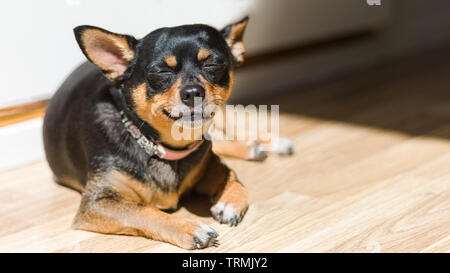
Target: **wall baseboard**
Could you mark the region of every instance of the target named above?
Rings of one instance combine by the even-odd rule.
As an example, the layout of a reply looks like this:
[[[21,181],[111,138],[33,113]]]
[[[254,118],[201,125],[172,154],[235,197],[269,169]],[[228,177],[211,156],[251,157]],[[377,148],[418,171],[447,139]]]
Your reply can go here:
[[[35,161],[40,160],[44,158],[44,153],[42,137],[42,127],[43,121],[41,117],[34,119],[0,128],[0,149],[1,153],[0,160],[0,171],[16,167]]]

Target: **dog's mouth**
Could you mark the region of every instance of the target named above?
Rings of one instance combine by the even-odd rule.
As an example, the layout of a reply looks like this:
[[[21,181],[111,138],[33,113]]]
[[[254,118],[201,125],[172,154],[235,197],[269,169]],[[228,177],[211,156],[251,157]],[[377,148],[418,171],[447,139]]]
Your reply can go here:
[[[184,123],[189,122],[195,122],[208,120],[214,117],[215,112],[213,111],[205,111],[197,110],[193,109],[189,111],[185,111],[177,113],[172,113],[167,110],[168,109],[163,109],[162,112],[170,119],[174,121],[180,121]]]

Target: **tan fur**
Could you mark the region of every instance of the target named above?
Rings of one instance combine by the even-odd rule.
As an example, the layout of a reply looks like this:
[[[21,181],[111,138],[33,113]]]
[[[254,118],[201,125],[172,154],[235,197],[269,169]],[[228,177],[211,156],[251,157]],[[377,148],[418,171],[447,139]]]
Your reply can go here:
[[[179,197],[179,192],[165,192],[157,188],[152,187],[149,185],[141,182],[122,172],[116,171],[112,171],[103,177],[103,179],[107,183],[126,200],[138,203],[155,206],[160,209],[169,209],[176,208],[178,203]]]
[[[248,23],[248,21],[245,21],[238,24],[234,24],[231,29],[230,33],[228,35],[225,39],[228,45],[231,46],[232,46],[234,42],[239,41],[243,40],[242,39],[243,34]]]
[[[230,141],[224,140],[222,141],[213,141],[213,147],[212,145],[213,152],[222,156],[225,156],[238,158],[242,159],[247,160],[251,159],[252,154],[251,153],[252,147],[253,149],[252,142],[244,141]]]
[[[97,29],[85,29],[81,35],[81,39],[85,48],[86,53],[89,59],[95,64],[103,70],[106,71],[106,75],[111,79],[113,79],[119,76],[124,72],[124,68],[129,62],[133,60],[134,56],[134,52],[129,46],[127,41],[125,37],[118,35],[104,32]],[[111,67],[111,64],[106,62],[99,56],[95,55],[91,49],[96,48],[106,48],[121,57],[123,61],[123,64]]]
[[[243,42],[242,41],[242,37],[246,27],[249,21],[245,21],[238,24],[233,25],[230,32],[226,38],[225,39],[233,54],[239,63],[242,63],[244,60],[243,55],[245,54],[246,50],[246,49]]]
[[[225,187],[223,187],[221,192],[216,196],[216,203],[221,202],[228,204],[232,204],[234,208],[238,210],[238,214],[243,211],[247,209],[248,205],[248,192],[238,180],[234,172],[230,170],[229,175],[226,182]]]
[[[207,168],[208,162],[210,158],[210,153],[206,153],[198,165],[193,168],[186,176],[184,180],[183,180],[181,184],[178,192],[180,196],[184,193],[186,192],[194,186],[204,175]]]
[[[143,206],[135,203],[122,201],[116,202],[112,200],[105,199],[96,202],[95,207],[90,206],[81,208],[72,226],[72,228],[110,234],[117,234],[141,236],[170,243],[186,249],[193,249],[196,247],[193,239],[196,235],[197,231],[202,225],[198,222],[178,217],[164,212],[153,206],[149,205]]]
[[[226,101],[229,97],[230,96],[234,80],[233,73],[231,70],[229,73],[230,80],[227,88],[222,87],[218,85],[215,85],[206,80],[202,75],[199,75],[198,77],[205,87],[207,98],[217,105],[220,106],[224,105]]]
[[[211,53],[208,49],[202,48],[198,51],[197,57],[198,61],[202,61],[209,57]]]
[[[160,140],[165,143],[174,147],[184,147],[194,142],[193,138],[185,140],[183,139],[179,140],[172,138],[172,126],[174,125],[174,121],[168,117],[162,112],[163,108],[170,112],[171,109],[177,99],[179,90],[181,83],[181,79],[178,79],[173,85],[173,86],[166,91],[156,95],[149,99],[147,99],[146,91],[147,89],[146,83],[143,83],[136,87],[132,95],[136,108],[136,112],[140,118],[144,120],[157,130],[160,136]]]
[[[172,68],[176,67],[177,65],[177,61],[176,56],[173,55],[166,57],[164,60],[167,65]]]
[[[239,64],[244,62],[244,57],[242,56],[246,53],[246,49],[245,46],[243,42],[235,42],[231,47],[231,51],[232,53],[236,58]]]
[[[238,180],[235,173],[224,164],[217,155],[211,153],[211,157],[207,166],[207,171],[204,176],[199,182],[195,188],[198,193],[209,195],[213,198],[213,203],[224,202],[224,203],[233,205],[239,213],[240,213],[246,210],[248,206],[248,192]]]

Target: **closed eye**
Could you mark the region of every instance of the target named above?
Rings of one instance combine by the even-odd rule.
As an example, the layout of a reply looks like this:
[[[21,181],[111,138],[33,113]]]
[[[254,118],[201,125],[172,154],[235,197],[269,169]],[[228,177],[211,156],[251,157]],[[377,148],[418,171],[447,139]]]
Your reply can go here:
[[[209,55],[203,62],[202,64],[203,68],[221,68],[225,66],[225,63],[213,55]]]
[[[168,67],[155,67],[157,68],[152,68],[148,70],[148,73],[151,74],[172,74],[174,73],[173,69],[172,69]]]
[[[223,64],[211,63],[207,63],[209,64],[204,64],[204,67],[208,67],[206,68],[211,67],[219,67],[223,66]]]
[[[204,68],[209,69],[216,69],[223,68],[225,67],[225,63],[221,63],[209,62],[205,62],[203,65]]]
[[[171,74],[175,72],[171,70],[169,70],[163,69],[165,70],[161,70],[156,73],[161,74]]]

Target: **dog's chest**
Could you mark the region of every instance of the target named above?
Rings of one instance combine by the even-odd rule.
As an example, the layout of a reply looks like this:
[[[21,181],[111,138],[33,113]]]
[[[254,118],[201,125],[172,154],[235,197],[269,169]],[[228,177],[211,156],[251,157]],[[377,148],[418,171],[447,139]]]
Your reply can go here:
[[[161,209],[168,209],[177,207],[178,202],[181,195],[193,187],[201,178],[205,172],[207,160],[209,159],[209,154],[203,146],[201,151],[196,152],[184,160],[178,161],[164,161],[157,159],[151,159],[148,164],[141,179],[133,179],[129,185],[137,195],[136,197],[142,202],[153,205]]]

